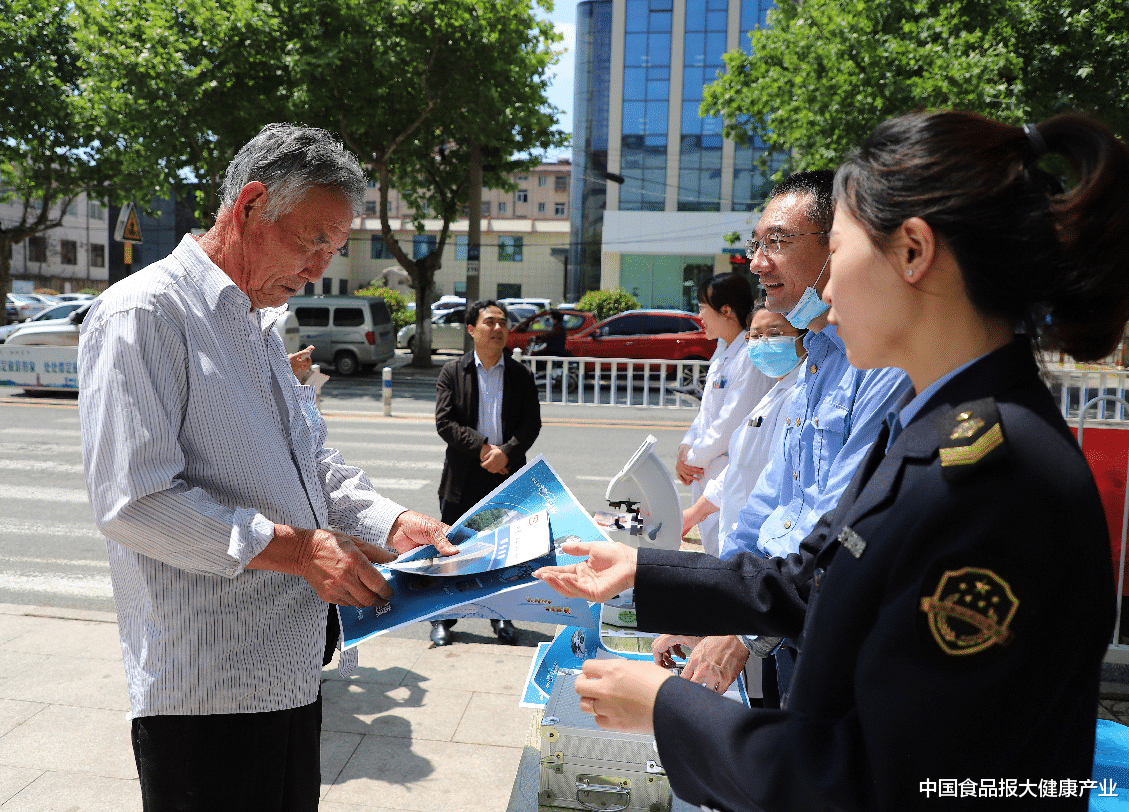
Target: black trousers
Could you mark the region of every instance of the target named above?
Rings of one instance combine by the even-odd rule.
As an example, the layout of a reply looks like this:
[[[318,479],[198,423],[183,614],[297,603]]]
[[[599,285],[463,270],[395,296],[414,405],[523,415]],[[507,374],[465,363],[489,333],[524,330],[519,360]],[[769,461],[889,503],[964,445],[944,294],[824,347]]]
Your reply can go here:
[[[191,716],[153,716],[133,719],[132,738],[145,812],[317,812],[320,793],[320,758],[321,696],[314,703],[298,708],[272,712]]]

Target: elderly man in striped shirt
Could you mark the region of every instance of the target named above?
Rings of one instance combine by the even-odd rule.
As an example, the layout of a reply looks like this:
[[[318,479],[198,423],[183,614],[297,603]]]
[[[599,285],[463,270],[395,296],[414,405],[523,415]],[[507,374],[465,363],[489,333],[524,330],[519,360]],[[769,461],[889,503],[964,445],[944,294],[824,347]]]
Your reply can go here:
[[[373,565],[416,546],[434,543],[446,554],[456,550],[444,537],[445,525],[377,495],[363,471],[347,465],[336,450],[324,446],[324,423],[305,420],[314,394],[296,382],[274,325],[289,297],[320,278],[346,239],[367,182],[358,161],[322,130],[270,124],[235,156],[225,176],[222,205],[214,227],[201,237],[186,236],[171,255],[112,286],[94,303],[85,321],[79,351],[80,405],[86,478],[95,519],[107,542],[131,706],[132,737],[146,810],[316,810],[320,791],[320,679],[328,603],[363,606],[386,602],[392,593]]]

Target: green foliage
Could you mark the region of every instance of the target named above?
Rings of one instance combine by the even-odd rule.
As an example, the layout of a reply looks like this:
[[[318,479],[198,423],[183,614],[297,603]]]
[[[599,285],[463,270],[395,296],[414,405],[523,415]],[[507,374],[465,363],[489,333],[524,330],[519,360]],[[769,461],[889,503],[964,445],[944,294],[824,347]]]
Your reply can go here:
[[[355,290],[355,295],[364,296],[374,296],[383,298],[389,309],[396,330],[413,323],[415,319],[415,313],[408,308],[408,300],[400,293],[389,288],[369,286],[369,287]]]
[[[1077,110],[1095,115],[1124,137],[1129,134],[1129,5],[1121,0],[782,0],[767,16],[767,27],[751,31],[751,53],[736,51],[725,55],[726,72],[704,90],[702,113],[726,118],[725,134],[743,144],[756,137],[775,150],[791,155],[789,171],[833,167],[881,121],[916,109],[946,107],[970,110],[1012,123],[1038,121],[1060,112]]]
[[[588,291],[576,305],[576,309],[593,313],[598,322],[612,316],[625,311],[640,308],[639,302],[622,288],[617,288],[609,290]]]
[[[269,122],[293,120],[289,101],[293,88],[284,60],[289,31],[286,3],[241,0],[75,0],[76,41],[89,72],[88,92],[111,131],[150,167],[159,171],[179,199],[196,199],[196,216],[207,226],[218,212],[221,176],[237,150]]]

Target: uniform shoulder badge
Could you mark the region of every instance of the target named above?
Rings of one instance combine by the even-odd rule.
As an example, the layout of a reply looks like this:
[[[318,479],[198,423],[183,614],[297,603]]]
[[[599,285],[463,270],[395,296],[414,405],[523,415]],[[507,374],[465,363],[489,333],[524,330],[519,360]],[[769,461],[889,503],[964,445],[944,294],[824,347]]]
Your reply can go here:
[[[1008,452],[998,409],[993,399],[987,398],[962,404],[941,417],[937,422],[939,452],[943,477],[948,481],[956,481],[968,475],[984,463],[1004,457]]]
[[[931,592],[927,591],[920,599],[920,611],[926,615],[926,624],[934,640],[944,654],[960,657],[982,652],[994,646],[1005,646],[1014,638],[1010,628],[1020,603],[1009,584],[992,569],[968,566],[944,571],[936,580]]]

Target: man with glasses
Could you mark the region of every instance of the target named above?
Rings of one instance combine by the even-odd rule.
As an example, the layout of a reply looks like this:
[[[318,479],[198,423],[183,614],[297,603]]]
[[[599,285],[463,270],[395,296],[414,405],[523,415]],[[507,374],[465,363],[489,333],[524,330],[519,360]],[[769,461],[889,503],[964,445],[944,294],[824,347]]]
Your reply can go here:
[[[828,277],[828,235],[833,217],[833,171],[816,171],[792,174],[774,189],[747,245],[752,272],[759,276],[769,310],[784,314],[794,327],[808,330],[803,340],[808,355],[791,401],[784,409],[784,435],[740,514],[737,529],[722,542],[720,557],[724,560],[742,551],[758,552],[768,560],[783,559],[798,552],[801,541],[811,533],[820,517],[834,507],[865,453],[876,438],[884,420],[902,401],[912,385],[903,372],[895,369],[857,370],[849,365],[843,344],[826,318],[827,307],[820,298]],[[766,707],[784,703],[796,652],[786,640],[729,636],[705,638],[695,645],[681,676],[724,692],[746,664],[751,651],[762,657],[774,652],[775,668],[769,659],[764,670]],[[688,639],[664,636],[654,642],[656,661],[667,661],[669,648]],[[795,592],[785,597],[802,625],[805,608]]]

